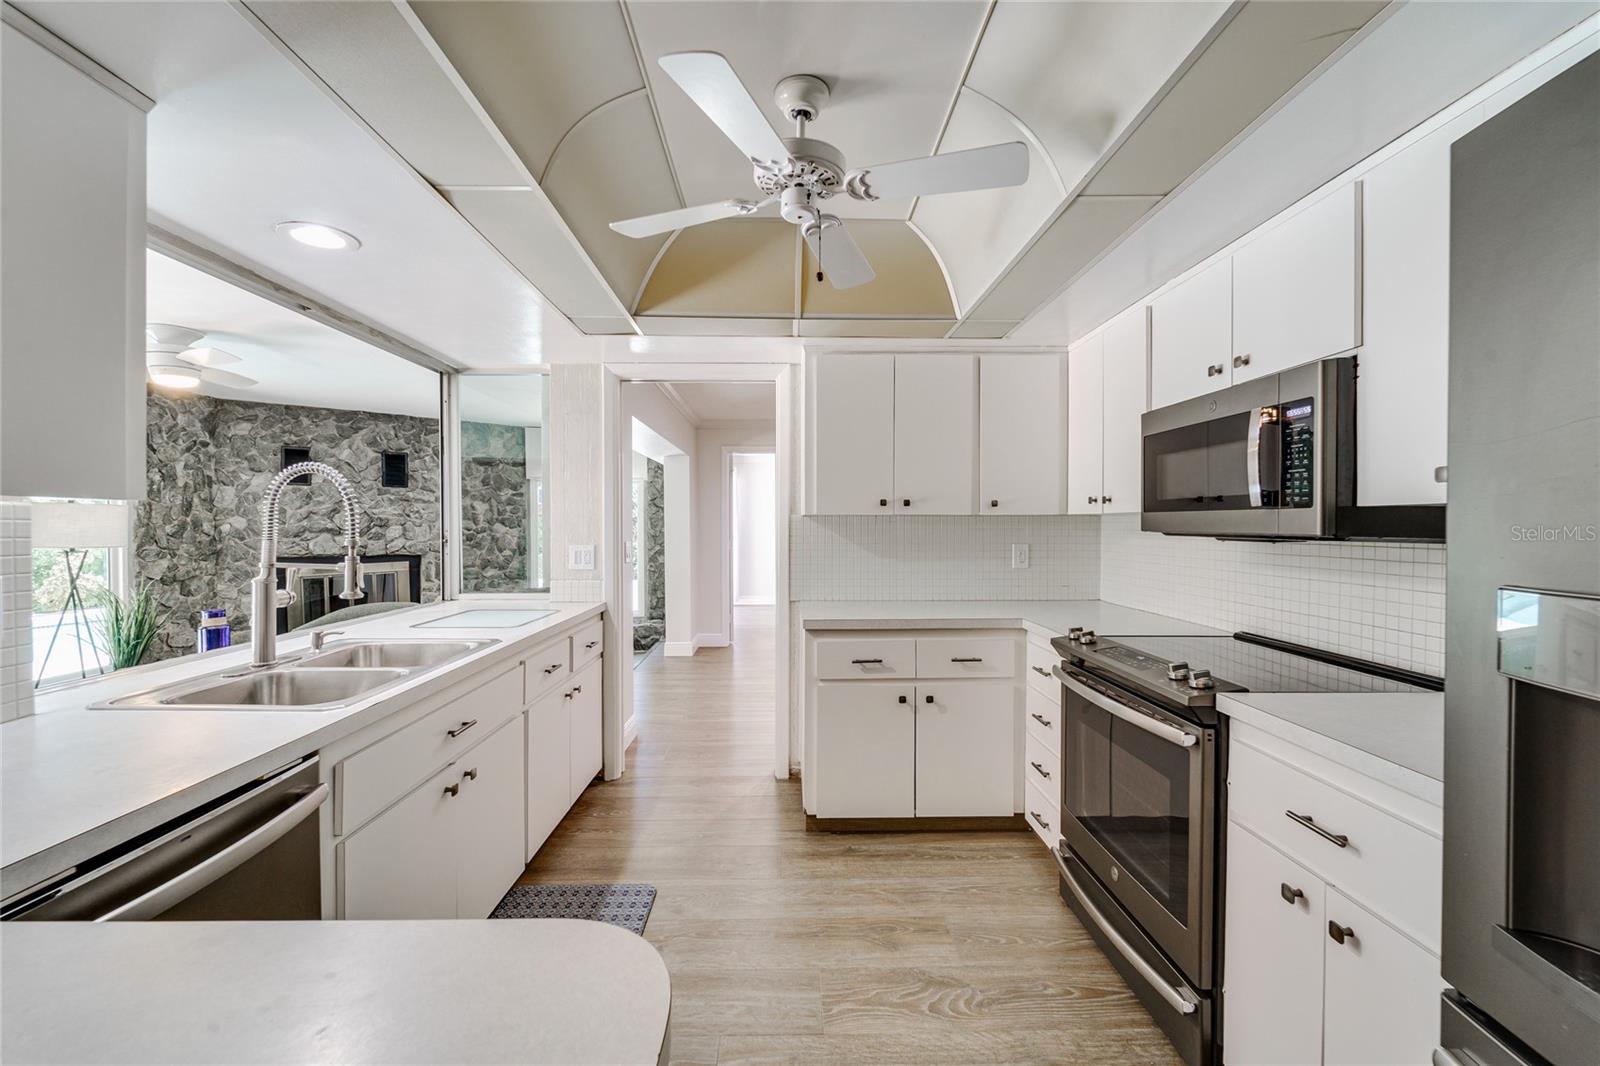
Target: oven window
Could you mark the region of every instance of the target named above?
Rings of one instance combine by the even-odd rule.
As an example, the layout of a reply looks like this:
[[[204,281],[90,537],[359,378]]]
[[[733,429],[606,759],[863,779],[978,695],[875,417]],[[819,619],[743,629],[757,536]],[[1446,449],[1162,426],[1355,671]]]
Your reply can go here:
[[[1191,751],[1118,719],[1069,691],[1066,700],[1064,805],[1067,813],[1078,821],[1135,880],[1180,924],[1187,924],[1191,857],[1191,814],[1190,805]]]

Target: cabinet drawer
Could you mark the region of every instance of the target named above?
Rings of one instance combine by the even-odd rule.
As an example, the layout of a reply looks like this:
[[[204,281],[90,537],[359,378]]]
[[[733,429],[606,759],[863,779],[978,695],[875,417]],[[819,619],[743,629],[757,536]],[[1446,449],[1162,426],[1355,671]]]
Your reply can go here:
[[[597,617],[576,630],[571,637],[571,669],[575,673],[581,670],[584,666],[600,657],[603,651],[603,621]]]
[[[1029,826],[1047,847],[1054,849],[1060,840],[1059,821],[1060,817],[1059,802],[1051,800],[1050,794],[1035,786],[1031,778],[1025,791],[1025,805],[1024,816]]]
[[[524,673],[520,664],[465,695],[441,707],[408,726],[343,760],[336,768],[335,832],[341,835],[354,830],[425,777],[473,747],[521,709]]]
[[[960,636],[919,638],[915,641],[917,677],[934,679],[955,678],[1007,678],[1016,676],[1016,640],[1009,637]]]
[[[525,705],[568,679],[572,672],[572,641],[564,637],[530,653],[526,661],[526,683],[522,701]]]
[[[1023,775],[1030,785],[1043,790],[1050,795],[1060,796],[1061,760],[1058,752],[1048,747],[1036,736],[1030,732],[1026,737]]]
[[[819,637],[814,640],[815,677],[820,680],[840,680],[886,678],[913,678],[916,674],[916,641],[909,638],[873,638]]]
[[[1053,702],[1060,702],[1060,683],[1053,675],[1052,668],[1060,662],[1061,658],[1052,647],[1029,641],[1026,648],[1027,680],[1030,686]]]
[[[1029,687],[1026,694],[1025,713],[1025,725],[1028,738],[1037,741],[1050,751],[1059,755],[1060,751],[1061,715],[1059,704],[1040,693],[1037,689]]]
[[[1356,897],[1431,950],[1439,950],[1442,848],[1439,838],[1303,770],[1234,737],[1230,747],[1229,814],[1333,885]],[[1343,847],[1329,836],[1344,840]]]

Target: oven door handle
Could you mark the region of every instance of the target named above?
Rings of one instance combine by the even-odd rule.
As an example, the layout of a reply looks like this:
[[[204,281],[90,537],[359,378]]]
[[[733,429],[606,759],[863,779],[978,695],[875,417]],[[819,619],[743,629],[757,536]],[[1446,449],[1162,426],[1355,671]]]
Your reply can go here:
[[[1102,695],[1072,678],[1057,666],[1052,669],[1056,677],[1072,692],[1103,710],[1124,721],[1173,744],[1185,748],[1194,747],[1201,739],[1195,734],[1182,729]]]
[[[1103,935],[1166,1002],[1181,1014],[1187,1015],[1196,1012],[1199,1002],[1188,989],[1170,984],[1167,979],[1138,953],[1133,947],[1105,918],[1089,899],[1057,849],[1051,849],[1064,882]]]

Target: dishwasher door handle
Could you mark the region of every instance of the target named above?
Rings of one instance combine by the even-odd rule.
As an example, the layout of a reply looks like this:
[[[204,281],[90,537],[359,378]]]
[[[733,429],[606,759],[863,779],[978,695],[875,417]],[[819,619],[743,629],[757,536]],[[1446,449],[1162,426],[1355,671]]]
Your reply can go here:
[[[232,843],[168,881],[96,918],[95,922],[151,919],[183,901],[235,869],[276,842],[314,813],[329,798],[330,790],[326,782],[320,784],[283,811]]]

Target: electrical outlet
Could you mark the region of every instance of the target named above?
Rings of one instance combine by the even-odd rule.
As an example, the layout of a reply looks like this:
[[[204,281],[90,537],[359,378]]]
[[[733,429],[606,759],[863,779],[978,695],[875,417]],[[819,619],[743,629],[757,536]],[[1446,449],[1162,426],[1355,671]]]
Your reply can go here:
[[[572,544],[569,548],[569,558],[568,569],[576,571],[591,571],[595,569],[595,546],[591,544],[584,545]]]
[[[1029,544],[1024,543],[1011,545],[1012,559],[1012,569],[1029,568]]]

